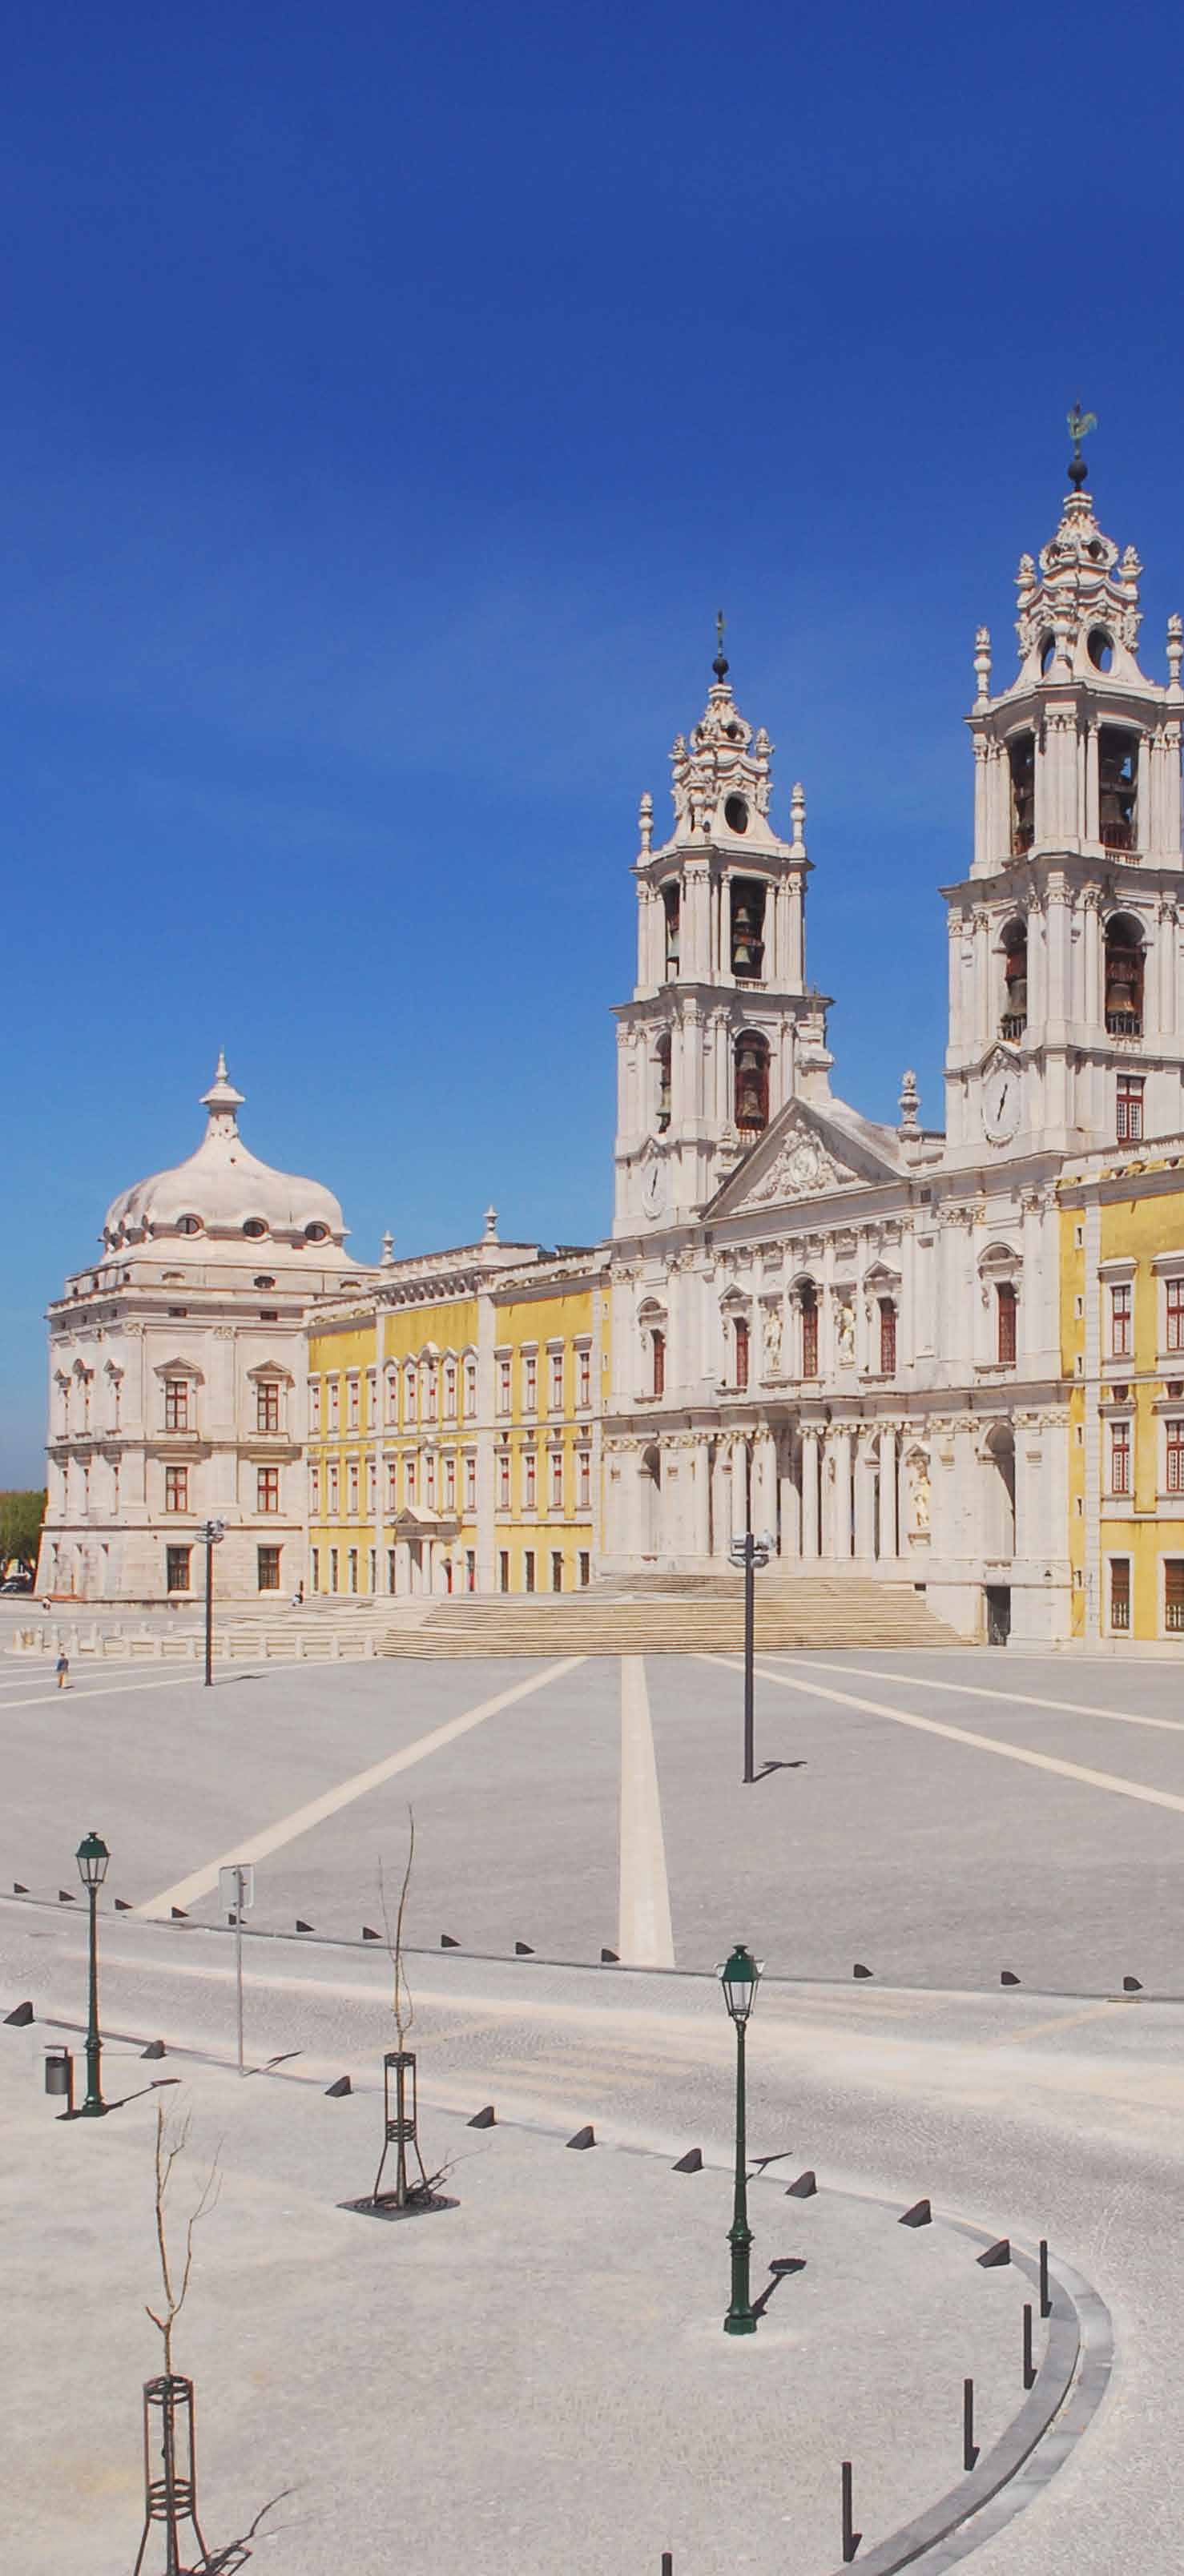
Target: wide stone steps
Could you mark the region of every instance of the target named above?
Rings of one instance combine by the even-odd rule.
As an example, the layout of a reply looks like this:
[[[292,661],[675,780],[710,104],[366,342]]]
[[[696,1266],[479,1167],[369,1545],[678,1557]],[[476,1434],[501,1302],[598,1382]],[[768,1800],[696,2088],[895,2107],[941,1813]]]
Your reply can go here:
[[[644,1598],[530,1597],[441,1600],[414,1630],[391,1627],[380,1638],[379,1653],[423,1658],[472,1657],[503,1654],[535,1657],[739,1651],[744,1637],[742,1590],[728,1596],[646,1594]],[[911,1590],[859,1580],[802,1579],[756,1591],[754,1637],[757,1651],[868,1646],[910,1648],[951,1647],[962,1641]]]

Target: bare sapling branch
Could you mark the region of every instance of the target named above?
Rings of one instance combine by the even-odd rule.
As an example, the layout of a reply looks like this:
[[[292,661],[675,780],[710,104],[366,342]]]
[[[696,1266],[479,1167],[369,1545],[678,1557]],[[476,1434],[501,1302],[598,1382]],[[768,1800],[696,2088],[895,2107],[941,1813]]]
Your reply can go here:
[[[393,1938],[390,1925],[381,1857],[378,1864],[379,1890],[387,1947],[393,1969],[392,2013],[395,2021],[398,2047],[402,2053],[414,2022],[414,2006],[403,1962],[403,1931],[405,1910],[415,1850],[415,1824],[413,1808],[408,1804],[409,1837],[407,1859],[399,1898]]]
[[[156,2235],[163,2287],[162,2314],[146,2305],[146,2312],[163,2337],[164,2374],[173,2376],[173,2329],[188,2294],[194,2258],[194,2235],[197,2224],[216,2206],[221,2182],[216,2151],[197,2202],[186,2223],[184,2255],[178,2284],[169,2252],[166,2229],[166,2200],[174,2166],[187,2148],[190,2124],[187,2114],[170,2138],[164,2108],[157,2104],[154,2173]]]

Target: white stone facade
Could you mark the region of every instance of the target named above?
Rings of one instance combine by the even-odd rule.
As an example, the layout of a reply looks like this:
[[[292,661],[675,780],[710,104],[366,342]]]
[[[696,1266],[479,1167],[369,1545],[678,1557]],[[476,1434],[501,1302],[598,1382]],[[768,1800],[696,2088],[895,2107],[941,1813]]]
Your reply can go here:
[[[289,1593],[304,1579],[306,1558],[306,1320],[310,1307],[369,1276],[345,1253],[341,1206],[320,1184],[275,1172],[251,1154],[238,1133],[240,1099],[221,1062],[204,1101],[209,1123],[202,1145],[186,1162],[121,1194],[107,1211],[98,1263],[68,1280],[65,1296],[50,1309],[48,1503],[38,1574],[40,1591],[87,1601],[187,1602],[204,1588],[204,1551],[197,1533],[208,1516],[227,1524],[215,1567],[220,1600]]]
[[[769,826],[771,746],[735,710],[721,652],[703,723],[673,750],[675,831],[655,852],[650,799],[643,800],[637,985],[617,1019],[620,1067],[613,1275],[613,1388],[605,1427],[603,1570],[719,1566],[744,1525],[770,1533],[782,1568],[860,1574],[926,1587],[931,1605],[963,1633],[1051,1641],[1069,1635],[1068,1394],[1061,1360],[1059,1180],[1067,1153],[1180,1127],[1184,1113],[1184,989],[1180,951],[1182,628],[1170,620],[1166,687],[1138,669],[1138,562],[1099,530],[1077,455],[1060,527],[1039,560],[1019,567],[1019,677],[994,697],[987,631],[976,642],[974,858],[967,879],[947,889],[951,963],[946,1133],[921,1128],[914,1077],[905,1073],[896,1127],[869,1122],[831,1093],[824,1002],[806,983],[804,803],[794,788],[788,842]]]

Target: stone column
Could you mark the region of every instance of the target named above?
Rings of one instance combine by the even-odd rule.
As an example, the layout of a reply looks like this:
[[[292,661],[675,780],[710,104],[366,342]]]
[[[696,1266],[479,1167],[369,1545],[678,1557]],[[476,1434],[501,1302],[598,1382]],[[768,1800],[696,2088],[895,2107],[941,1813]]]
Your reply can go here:
[[[777,1526],[777,1466],[776,1443],[772,1432],[765,1430],[756,1435],[753,1446],[752,1491],[752,1528],[759,1537],[768,1531],[775,1534]]]
[[[802,1526],[801,1493],[792,1473],[792,1433],[785,1431],[782,1436],[779,1466],[779,1509],[780,1555],[782,1559],[796,1559],[802,1553]]]
[[[1095,844],[1100,840],[1099,782],[1099,728],[1096,721],[1090,721],[1087,733],[1085,767],[1085,838]]]
[[[852,1552],[852,1433],[847,1427],[841,1427],[833,1434],[832,1453],[834,1460],[833,1507],[830,1553],[840,1561],[849,1560]]]
[[[897,1434],[894,1427],[882,1427],[879,1437],[880,1498],[879,1531],[881,1558],[895,1558],[899,1552],[897,1463]]]
[[[874,1476],[873,1455],[867,1436],[858,1431],[855,1435],[855,1498],[854,1553],[859,1559],[872,1560],[875,1554]]]
[[[710,1443],[705,1439],[698,1439],[687,1453],[687,1473],[691,1481],[691,1549],[696,1560],[708,1560],[710,1553]]]
[[[820,1435],[814,1426],[804,1426],[801,1433],[801,1552],[804,1560],[817,1560],[820,1552],[819,1477]]]
[[[728,1440],[721,1437],[716,1439],[711,1465],[712,1532],[712,1554],[716,1559],[726,1560],[732,1537],[732,1518],[730,1452]]]

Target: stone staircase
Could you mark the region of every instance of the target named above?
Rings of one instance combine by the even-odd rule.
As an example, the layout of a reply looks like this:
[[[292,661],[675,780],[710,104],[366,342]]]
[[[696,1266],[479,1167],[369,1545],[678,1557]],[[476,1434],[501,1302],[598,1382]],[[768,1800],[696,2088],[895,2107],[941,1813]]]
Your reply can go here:
[[[743,1644],[743,1580],[710,1575],[702,1578],[650,1578],[644,1591],[607,1595],[604,1589],[566,1596],[455,1597],[433,1603],[418,1627],[390,1627],[380,1638],[378,1652],[388,1656],[455,1658],[503,1655],[538,1657],[741,1651]],[[756,1582],[754,1643],[758,1653],[815,1648],[951,1648],[962,1642],[911,1587],[878,1583],[872,1579],[817,1576]]]

